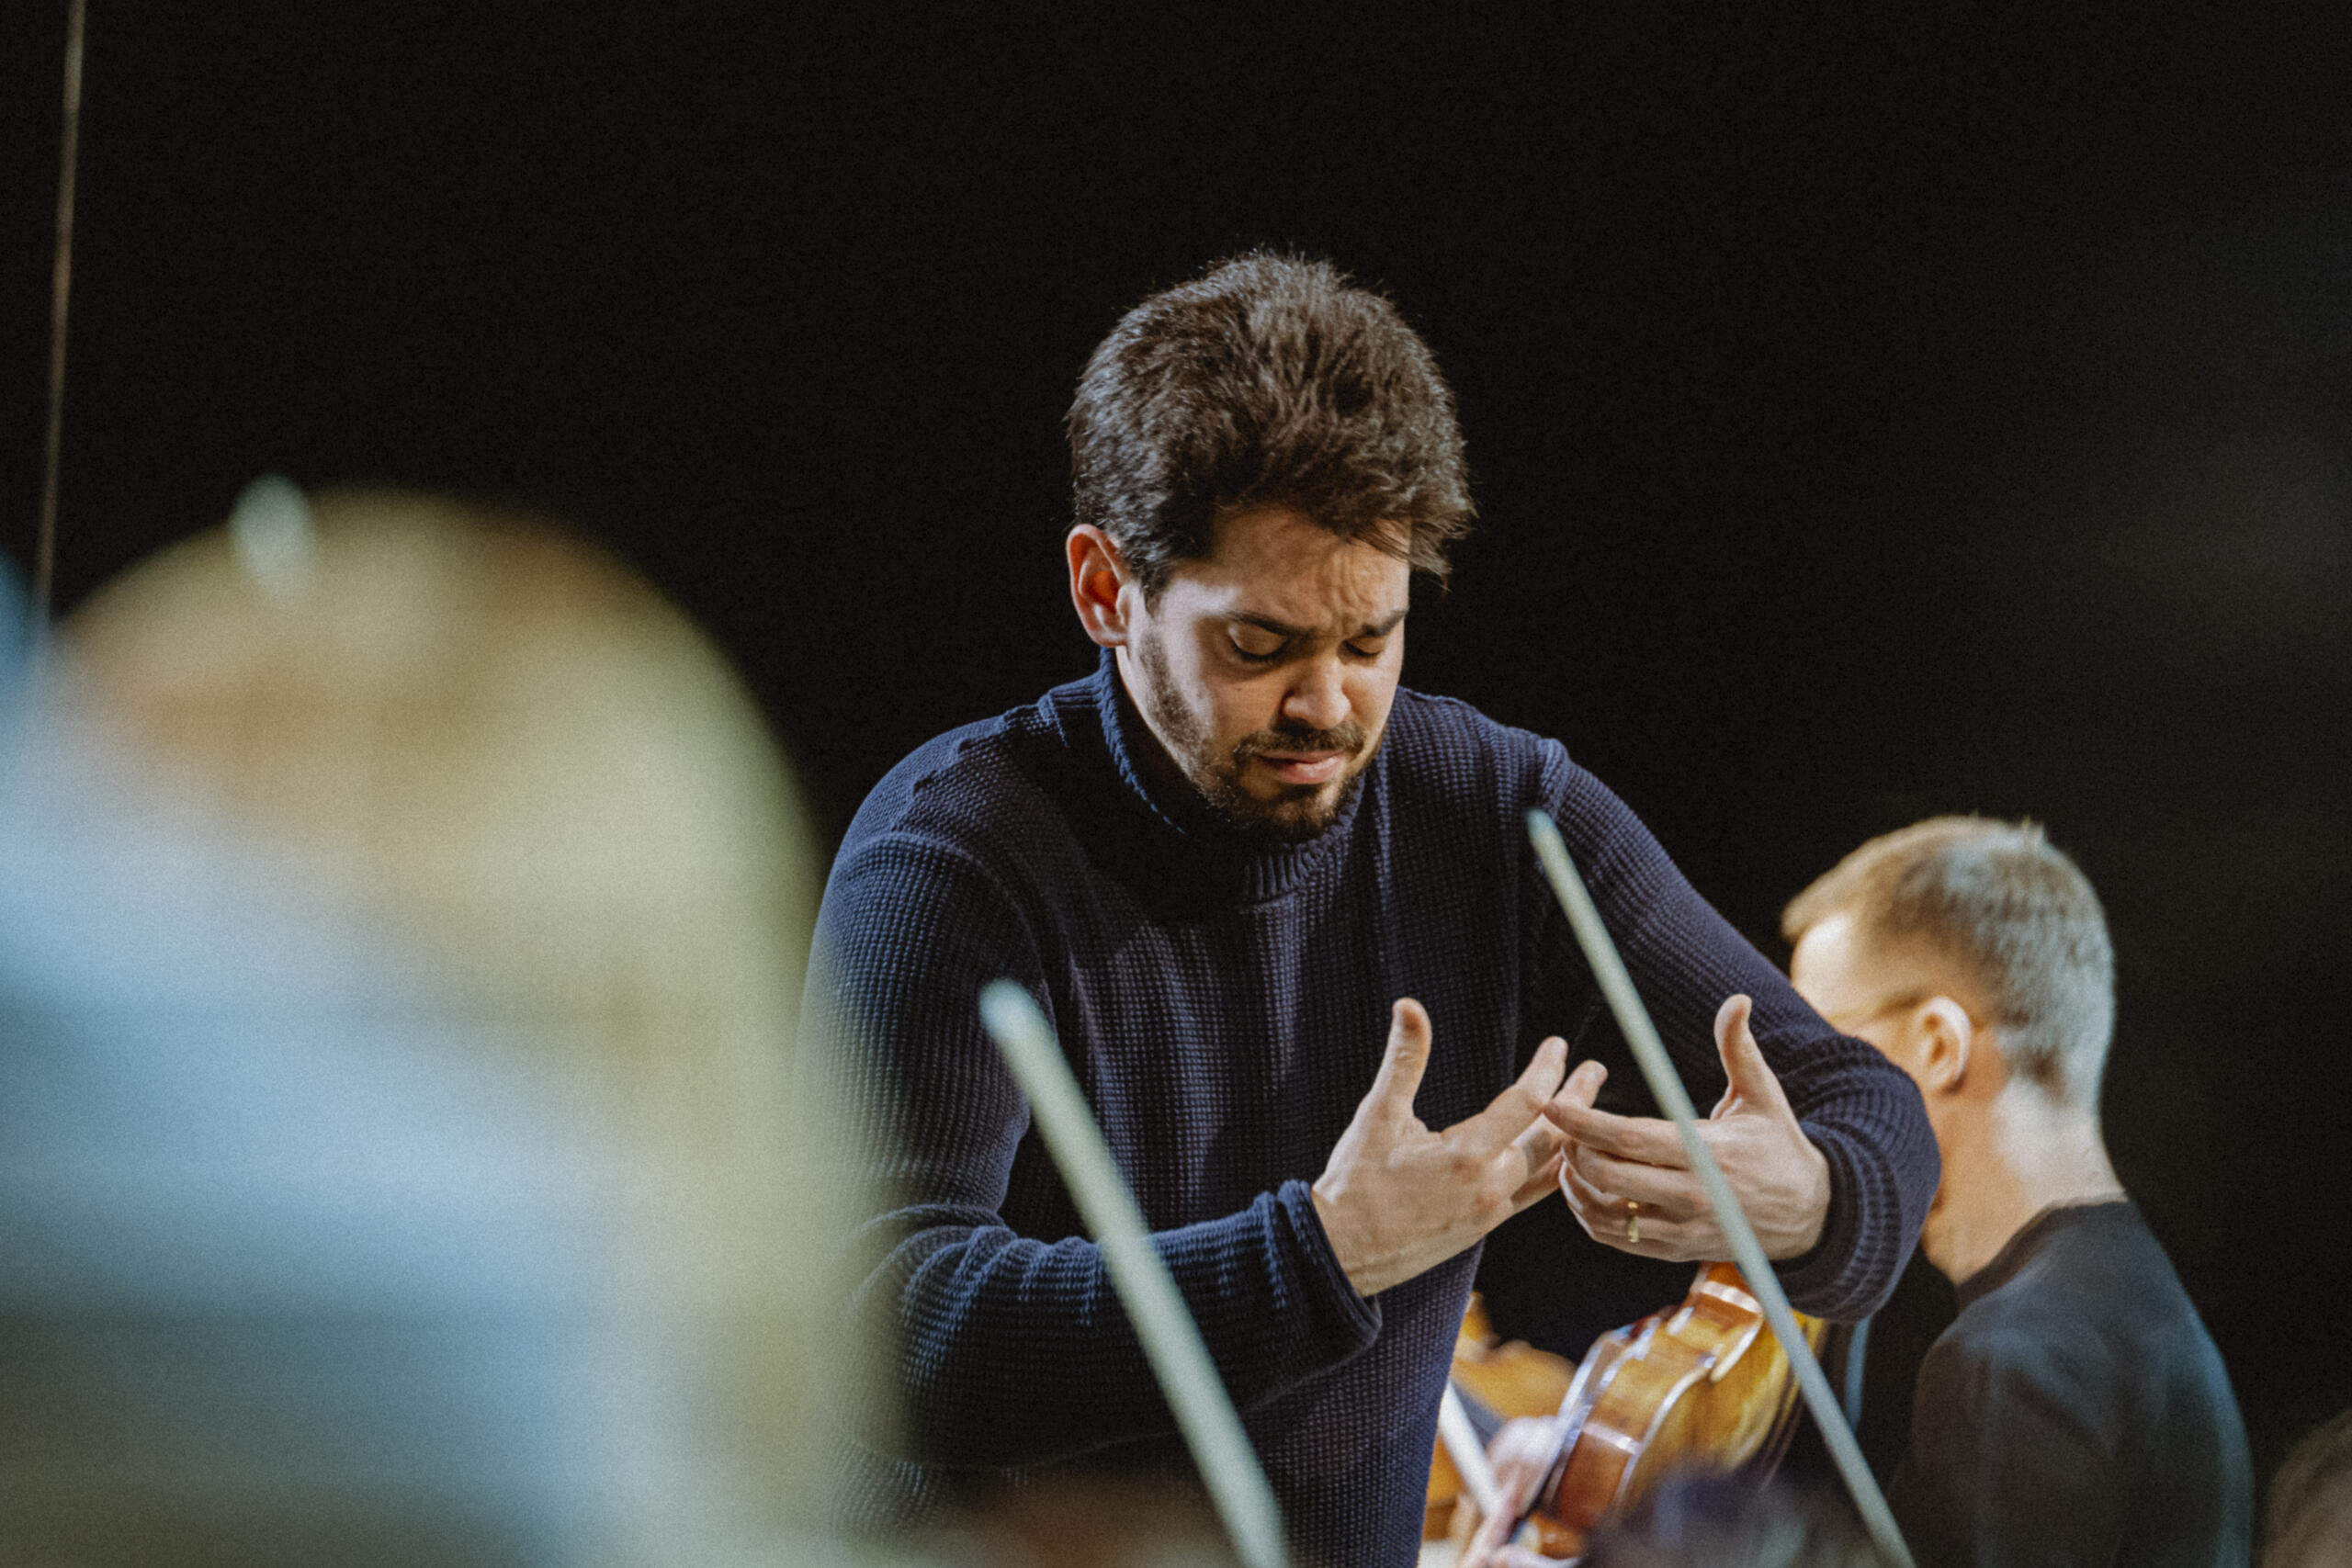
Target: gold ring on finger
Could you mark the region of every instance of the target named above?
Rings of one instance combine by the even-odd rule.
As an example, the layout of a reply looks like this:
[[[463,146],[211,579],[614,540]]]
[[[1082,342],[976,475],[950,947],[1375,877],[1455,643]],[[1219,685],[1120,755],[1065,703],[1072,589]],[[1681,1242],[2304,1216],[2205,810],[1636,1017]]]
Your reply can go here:
[[[1628,1246],[1638,1246],[1640,1241],[1639,1225],[1640,1213],[1638,1201],[1629,1200],[1627,1205],[1626,1238]]]

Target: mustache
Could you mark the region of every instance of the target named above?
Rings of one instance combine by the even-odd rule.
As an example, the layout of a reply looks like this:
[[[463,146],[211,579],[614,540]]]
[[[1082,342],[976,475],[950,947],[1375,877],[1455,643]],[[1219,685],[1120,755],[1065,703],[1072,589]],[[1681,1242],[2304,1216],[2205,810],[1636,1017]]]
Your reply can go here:
[[[1282,729],[1261,730],[1243,739],[1234,747],[1232,756],[1237,762],[1270,753],[1285,752],[1333,751],[1352,758],[1364,747],[1367,733],[1363,727],[1351,722],[1329,729]]]

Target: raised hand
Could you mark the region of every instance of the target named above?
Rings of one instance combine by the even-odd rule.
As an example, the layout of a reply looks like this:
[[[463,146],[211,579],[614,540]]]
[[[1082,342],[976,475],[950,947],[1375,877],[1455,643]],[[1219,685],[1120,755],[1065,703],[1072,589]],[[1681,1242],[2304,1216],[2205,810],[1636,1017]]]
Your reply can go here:
[[[1403,1281],[1460,1252],[1510,1215],[1547,1195],[1558,1178],[1564,1139],[1544,1115],[1555,1093],[1572,1106],[1578,1093],[1587,1106],[1601,1079],[1597,1068],[1564,1090],[1565,1042],[1556,1037],[1544,1041],[1520,1078],[1483,1111],[1440,1134],[1425,1127],[1411,1109],[1431,1050],[1431,1025],[1421,1005],[1408,998],[1395,1003],[1387,1047],[1374,1082],[1311,1190],[1334,1255],[1357,1292],[1367,1296]]]
[[[1566,1200],[1589,1235],[1620,1250],[1668,1260],[1721,1260],[1731,1257],[1729,1243],[1670,1121],[1611,1115],[1563,1096],[1546,1107],[1546,1114],[1569,1140],[1561,1179]],[[1728,1081],[1727,1091],[1699,1129],[1770,1258],[1797,1257],[1816,1244],[1826,1216],[1830,1190],[1827,1161],[1807,1139],[1749,1029],[1751,999],[1742,994],[1726,999],[1714,1020],[1714,1033]]]

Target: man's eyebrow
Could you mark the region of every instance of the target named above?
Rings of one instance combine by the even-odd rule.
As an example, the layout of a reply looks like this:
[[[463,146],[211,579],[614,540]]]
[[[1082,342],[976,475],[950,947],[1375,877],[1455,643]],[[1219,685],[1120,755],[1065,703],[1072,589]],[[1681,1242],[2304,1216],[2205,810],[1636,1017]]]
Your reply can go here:
[[[1233,612],[1227,615],[1226,619],[1257,627],[1287,640],[1311,636],[1309,629],[1295,626],[1273,617],[1245,612]],[[1383,637],[1392,634],[1406,617],[1408,610],[1400,608],[1378,623],[1368,623],[1351,636],[1355,637]]]

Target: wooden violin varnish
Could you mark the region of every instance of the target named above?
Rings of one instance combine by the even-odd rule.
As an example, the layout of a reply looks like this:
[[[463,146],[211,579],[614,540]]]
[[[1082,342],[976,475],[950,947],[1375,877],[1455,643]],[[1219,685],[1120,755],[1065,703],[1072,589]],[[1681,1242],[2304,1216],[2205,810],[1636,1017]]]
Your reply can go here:
[[[1723,1471],[1776,1466],[1792,1433],[1799,1398],[1791,1365],[1736,1266],[1716,1262],[1702,1267],[1683,1302],[1601,1336],[1578,1363],[1560,1397],[1540,1414],[1557,1414],[1556,1449],[1532,1482],[1513,1490],[1514,1519],[1484,1521],[1478,1541],[1487,1546],[1532,1529],[1531,1544],[1547,1556],[1571,1558],[1582,1553],[1589,1532],[1602,1520],[1635,1504],[1669,1474],[1690,1470]],[[1461,1483],[1442,1447],[1432,1474],[1428,1525],[1439,1525],[1439,1468],[1458,1495]],[[1799,1316],[1808,1342],[1817,1349],[1826,1332],[1823,1321]],[[1485,1365],[1457,1349],[1456,1378]],[[1484,1323],[1475,1306],[1462,1343],[1477,1347],[1471,1325]],[[1460,1508],[1450,1495],[1442,1520],[1451,1528]]]

